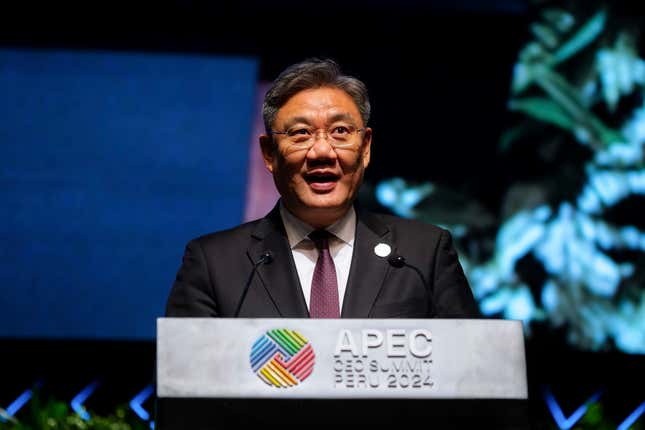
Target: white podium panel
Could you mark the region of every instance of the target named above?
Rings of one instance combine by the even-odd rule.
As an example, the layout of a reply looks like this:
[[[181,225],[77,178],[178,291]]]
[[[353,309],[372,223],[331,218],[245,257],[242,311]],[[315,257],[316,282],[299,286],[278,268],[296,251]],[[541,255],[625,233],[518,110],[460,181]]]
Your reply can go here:
[[[209,318],[160,318],[157,322],[157,396],[174,398],[237,398],[334,399],[353,398],[526,399],[528,395],[522,322],[505,320],[375,319],[241,319]]]

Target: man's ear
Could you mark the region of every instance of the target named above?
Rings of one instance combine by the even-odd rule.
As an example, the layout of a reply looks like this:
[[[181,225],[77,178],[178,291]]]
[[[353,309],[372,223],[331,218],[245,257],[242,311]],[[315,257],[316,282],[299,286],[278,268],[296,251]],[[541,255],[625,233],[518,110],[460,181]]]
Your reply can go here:
[[[362,158],[363,168],[367,168],[369,164],[371,155],[371,153],[372,129],[368,127],[364,131],[362,147]]]
[[[261,134],[259,138],[260,147],[262,152],[263,159],[265,166],[270,173],[273,173],[276,147],[275,143],[272,136],[265,134]]]

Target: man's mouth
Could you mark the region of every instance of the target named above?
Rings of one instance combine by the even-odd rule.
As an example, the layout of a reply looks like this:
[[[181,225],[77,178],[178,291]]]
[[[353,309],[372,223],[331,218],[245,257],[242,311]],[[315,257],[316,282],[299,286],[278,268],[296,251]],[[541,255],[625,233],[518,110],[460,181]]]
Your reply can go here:
[[[324,172],[310,172],[303,175],[305,180],[310,186],[313,190],[318,191],[327,191],[333,188],[340,178],[340,176],[332,172]]]

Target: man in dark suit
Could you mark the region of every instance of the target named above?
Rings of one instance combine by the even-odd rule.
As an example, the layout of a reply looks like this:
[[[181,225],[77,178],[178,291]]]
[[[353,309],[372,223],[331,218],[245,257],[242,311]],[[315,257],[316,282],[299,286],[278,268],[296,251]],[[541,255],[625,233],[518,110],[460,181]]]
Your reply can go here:
[[[313,59],[293,65],[280,75],[266,95],[263,110],[266,133],[259,138],[266,167],[272,174],[282,199],[265,218],[232,229],[203,236],[189,243],[167,303],[166,316],[207,317],[259,317],[370,318],[478,317],[478,310],[447,231],[431,225],[386,215],[377,215],[354,207],[354,200],[370,160],[373,129],[367,127],[370,110],[366,86],[356,78],[344,75],[334,61]],[[245,288],[250,276],[252,281],[245,295]]]

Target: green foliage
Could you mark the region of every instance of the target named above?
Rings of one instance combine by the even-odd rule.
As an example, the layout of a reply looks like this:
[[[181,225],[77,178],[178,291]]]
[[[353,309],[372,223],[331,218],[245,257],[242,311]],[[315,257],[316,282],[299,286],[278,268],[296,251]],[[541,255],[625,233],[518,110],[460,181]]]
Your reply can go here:
[[[575,123],[570,117],[557,103],[550,99],[545,97],[526,97],[512,100],[509,103],[509,108],[514,111],[523,113],[529,115],[542,121],[550,123],[566,130],[573,131]]]
[[[572,0],[534,1],[536,18],[530,26],[531,36],[519,53],[514,69],[508,108],[513,113],[510,123],[500,136],[499,148],[511,156],[500,159],[518,163],[508,171],[518,179],[509,176],[498,212],[492,212],[487,205],[468,204],[478,198],[436,183],[411,183],[402,178],[382,181],[376,188],[379,201],[400,216],[417,218],[446,227],[453,232],[463,265],[483,314],[522,320],[528,335],[533,324],[546,324],[566,330],[566,342],[590,351],[616,349],[630,353],[645,353],[645,292],[642,288],[645,270],[639,262],[645,252],[645,231],[636,220],[645,192],[645,60],[640,53],[642,17],[634,17],[605,0],[578,2]],[[542,264],[543,271],[533,267],[534,263]]]
[[[118,406],[113,413],[107,416],[100,416],[90,412],[90,419],[85,421],[69,407],[66,403],[51,399],[43,403],[36,392],[29,403],[25,406],[26,410],[20,412],[21,419],[4,422],[0,422],[0,430],[149,430],[149,424],[143,421],[133,413],[125,406]]]
[[[605,418],[602,403],[594,403],[589,405],[586,413],[576,425],[574,429],[601,430],[612,430],[616,428],[616,424]]]
[[[625,140],[621,132],[610,127],[596,116],[593,112],[594,105],[598,103],[598,97],[588,97],[589,90],[597,85],[598,75],[594,73],[571,73],[570,65],[566,64],[574,60],[590,64],[577,64],[576,71],[594,70],[593,64],[597,61],[596,55],[581,55],[586,52],[594,54],[592,46],[606,44],[600,39],[606,29],[608,16],[605,10],[601,9],[580,25],[576,26],[577,22],[575,15],[561,9],[547,9],[542,15],[543,22],[535,22],[531,27],[535,39],[529,42],[522,50],[515,68],[512,86],[513,97],[508,105],[511,110],[523,114],[536,121],[549,123],[574,136],[580,143],[591,146],[595,151]],[[509,139],[516,136],[505,136],[502,142],[502,149],[506,149],[513,141]]]
[[[603,11],[599,11],[580,28],[573,36],[560,46],[551,58],[550,64],[553,66],[565,61],[583,49],[597,38],[602,32],[605,26],[606,18],[606,13]]]

